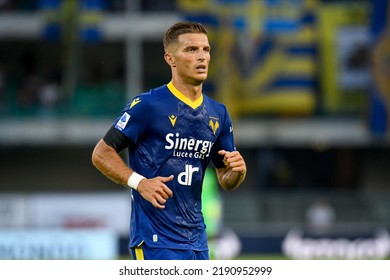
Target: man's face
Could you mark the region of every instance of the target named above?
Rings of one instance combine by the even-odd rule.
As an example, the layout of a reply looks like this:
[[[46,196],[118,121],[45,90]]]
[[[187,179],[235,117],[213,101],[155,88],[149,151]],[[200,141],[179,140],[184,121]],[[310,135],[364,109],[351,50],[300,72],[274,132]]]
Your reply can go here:
[[[178,37],[178,43],[171,46],[168,51],[171,55],[172,62],[171,66],[175,68],[178,76],[188,83],[195,85],[198,85],[203,82],[207,78],[209,62],[210,62],[210,47],[207,35],[202,33],[186,33],[188,34],[183,34]]]

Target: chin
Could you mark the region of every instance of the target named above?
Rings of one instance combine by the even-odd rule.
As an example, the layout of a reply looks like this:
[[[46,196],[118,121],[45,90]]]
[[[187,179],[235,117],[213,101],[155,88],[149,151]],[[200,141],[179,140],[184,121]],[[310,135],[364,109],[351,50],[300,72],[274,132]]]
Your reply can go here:
[[[189,79],[188,78],[189,83],[190,83],[195,86],[201,85],[207,78],[207,74],[196,74],[198,75],[194,75],[190,77],[188,77]]]
[[[202,82],[206,80],[207,78],[207,74],[200,74],[199,76],[198,74],[196,78],[195,76],[195,80],[201,81]]]

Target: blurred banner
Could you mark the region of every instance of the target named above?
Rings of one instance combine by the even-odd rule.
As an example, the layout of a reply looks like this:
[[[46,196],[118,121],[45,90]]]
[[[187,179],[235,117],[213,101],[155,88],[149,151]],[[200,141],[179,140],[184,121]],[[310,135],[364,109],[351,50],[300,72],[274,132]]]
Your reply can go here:
[[[301,229],[293,229],[288,232],[283,241],[282,246],[282,251],[284,255],[291,259],[344,259],[385,259],[390,256],[390,235],[386,228],[381,228],[366,236],[361,234],[357,234],[353,236],[349,235],[324,235],[322,236],[306,234]]]
[[[45,21],[42,30],[42,37],[47,40],[58,40],[61,36],[61,17],[58,15],[60,14],[61,0],[39,0],[38,3],[38,7]]]
[[[321,86],[323,94],[323,109],[325,113],[332,114],[337,113],[355,113],[363,110],[367,104],[366,99],[370,76],[369,71],[370,38],[369,29],[369,21],[370,7],[363,3],[352,3],[348,2],[323,5],[319,11],[319,38],[322,70],[321,68]]]
[[[371,21],[372,21],[371,26],[372,42],[371,46],[373,50],[372,65],[373,80],[370,89],[370,127],[373,134],[378,136],[382,136],[388,133],[388,132],[390,97],[390,22],[390,5],[388,0],[374,0]]]
[[[60,194],[43,194],[26,194],[22,195],[4,194],[0,195],[0,229],[11,228],[64,228],[68,229],[81,228],[98,228],[109,229],[119,236],[127,236],[129,228],[130,212],[130,194],[119,193],[94,193],[78,194],[74,193]]]
[[[0,228],[18,228],[26,226],[26,216],[25,218],[26,211],[25,206],[26,204],[23,195],[0,195]]]
[[[80,1],[70,0],[40,0],[38,3],[38,7],[44,19],[45,23],[43,26],[42,35],[44,39],[51,40],[63,40],[66,42],[71,37],[78,36],[82,41],[89,42],[100,42],[102,39],[101,23],[103,18],[103,12],[106,6],[105,0],[84,0]]]
[[[22,230],[4,229],[0,231],[0,260],[59,260],[63,259],[68,260],[113,260],[118,258],[118,243],[116,235],[112,231],[105,229],[28,229]]]
[[[128,235],[130,215],[130,196],[125,193],[99,193],[89,194],[65,193],[61,194],[57,193],[50,194],[39,193],[37,194],[1,194],[0,199],[0,259],[118,259],[120,251],[120,239]]]
[[[317,0],[281,1],[231,0],[198,1],[181,0],[177,2],[186,19],[198,21],[207,26],[210,33],[210,40],[213,47],[213,62],[210,69],[210,82],[205,84],[212,86],[204,90],[214,89],[217,98],[225,103],[230,108],[232,116],[249,114],[290,115],[312,115],[316,108],[316,66],[315,57],[317,52],[316,45],[315,26],[317,15]]]

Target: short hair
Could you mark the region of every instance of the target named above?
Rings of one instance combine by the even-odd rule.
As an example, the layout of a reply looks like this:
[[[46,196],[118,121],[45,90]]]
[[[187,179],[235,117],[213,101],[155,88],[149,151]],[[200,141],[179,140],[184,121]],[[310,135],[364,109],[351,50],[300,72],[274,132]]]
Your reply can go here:
[[[163,39],[164,50],[166,50],[168,46],[172,43],[177,41],[179,36],[180,35],[188,33],[202,33],[207,35],[207,31],[205,27],[201,24],[196,22],[186,21],[182,21],[174,24],[165,32]]]

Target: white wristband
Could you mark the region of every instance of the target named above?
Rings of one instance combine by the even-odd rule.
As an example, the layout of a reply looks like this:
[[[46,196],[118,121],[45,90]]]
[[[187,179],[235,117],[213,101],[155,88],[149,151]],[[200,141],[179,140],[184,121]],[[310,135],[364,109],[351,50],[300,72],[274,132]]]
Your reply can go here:
[[[133,172],[131,176],[128,178],[127,185],[131,188],[135,190],[137,190],[139,182],[143,179],[145,179],[145,177],[135,172]]]

